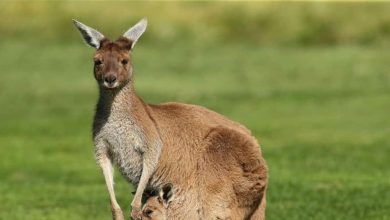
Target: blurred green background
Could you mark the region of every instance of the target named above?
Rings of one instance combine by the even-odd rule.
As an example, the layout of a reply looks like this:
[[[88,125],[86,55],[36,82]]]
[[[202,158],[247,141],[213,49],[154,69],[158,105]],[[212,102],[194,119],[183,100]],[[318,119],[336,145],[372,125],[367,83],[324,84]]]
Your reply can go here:
[[[0,2],[0,219],[110,219],[111,214],[108,196],[100,170],[94,162],[91,137],[91,126],[97,90],[92,73],[92,61],[93,49],[86,46],[70,20],[75,18],[114,39],[119,36],[142,17],[149,17],[149,28],[133,50],[137,92],[145,101],[153,103],[176,101],[204,105],[246,125],[259,140],[270,170],[270,179],[267,197],[267,219],[390,219],[390,119],[389,115],[390,101],[390,3],[309,3],[179,2],[59,2],[23,2]],[[121,206],[128,212],[131,199],[131,187],[117,174],[116,189]]]

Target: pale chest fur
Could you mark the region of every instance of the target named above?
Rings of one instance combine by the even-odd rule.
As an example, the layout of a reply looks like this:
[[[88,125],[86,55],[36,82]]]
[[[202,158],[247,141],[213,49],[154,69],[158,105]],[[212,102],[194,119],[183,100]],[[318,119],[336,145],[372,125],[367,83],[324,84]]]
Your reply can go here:
[[[123,117],[115,117],[115,115],[110,115],[98,133],[94,136],[95,147],[101,146],[96,142],[104,142],[107,149],[112,160],[116,165],[123,176],[129,181],[134,184],[138,184],[142,171],[142,152],[147,148],[144,136],[140,128],[135,124],[133,119],[129,116]],[[99,148],[95,150],[99,153]]]

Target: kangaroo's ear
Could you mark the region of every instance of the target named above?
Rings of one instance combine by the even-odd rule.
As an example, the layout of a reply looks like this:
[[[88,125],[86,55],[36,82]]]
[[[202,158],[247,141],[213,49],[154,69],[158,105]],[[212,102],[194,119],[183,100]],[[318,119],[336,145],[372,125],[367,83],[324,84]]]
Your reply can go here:
[[[172,200],[174,196],[173,195],[173,188],[172,184],[166,184],[161,188],[159,196],[160,196],[160,200],[161,200],[165,208],[168,208],[169,204]]]
[[[102,34],[98,31],[78,21],[73,19],[73,22],[74,24],[80,32],[83,38],[87,44],[97,49],[100,47],[100,42],[105,38],[103,34]]]
[[[131,49],[132,49],[142,34],[143,34],[146,29],[147,25],[147,19],[145,18],[143,18],[136,24],[123,34],[123,36],[132,42]]]

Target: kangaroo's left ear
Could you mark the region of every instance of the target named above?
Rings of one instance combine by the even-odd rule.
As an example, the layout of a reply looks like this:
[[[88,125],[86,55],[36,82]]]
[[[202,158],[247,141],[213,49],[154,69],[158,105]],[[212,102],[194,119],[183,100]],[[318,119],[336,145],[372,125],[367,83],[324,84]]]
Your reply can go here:
[[[97,49],[100,47],[100,42],[105,38],[103,34],[102,34],[98,31],[78,21],[73,19],[73,22],[74,24],[80,32],[83,38],[87,44]]]
[[[160,191],[159,196],[160,202],[161,200],[165,208],[168,208],[169,204],[172,200],[174,196],[173,195],[173,188],[172,184],[167,184],[163,186]]]
[[[145,18],[143,18],[136,24],[123,34],[123,38],[124,37],[131,41],[132,45],[131,44],[131,49],[132,49],[138,40],[144,32],[146,30],[147,24],[147,19]]]

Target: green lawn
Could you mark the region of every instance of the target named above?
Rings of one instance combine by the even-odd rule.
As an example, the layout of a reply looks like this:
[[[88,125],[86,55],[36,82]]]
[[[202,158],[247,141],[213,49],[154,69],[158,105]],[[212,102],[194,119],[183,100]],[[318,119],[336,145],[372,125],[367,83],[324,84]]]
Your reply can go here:
[[[388,48],[355,46],[311,48],[295,47],[283,48],[233,44],[208,45],[197,42],[180,42],[164,45],[151,42],[143,43],[141,38],[133,54],[136,73],[136,85],[139,94],[145,101],[154,103],[172,101],[186,102],[206,106],[246,125],[259,140],[270,171],[270,179],[267,197],[267,218],[271,220],[278,219],[366,219],[390,219],[390,78],[389,69],[390,53]],[[84,45],[81,41],[67,44],[18,42],[1,42],[0,120],[0,219],[19,220],[43,220],[48,219],[63,220],[110,219],[111,215],[107,191],[100,171],[94,162],[90,129],[98,89],[92,75],[92,49]],[[132,188],[117,174],[116,192],[120,203],[128,215]]]

